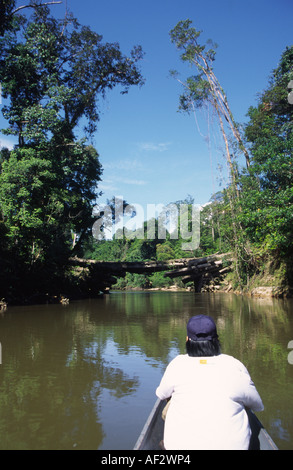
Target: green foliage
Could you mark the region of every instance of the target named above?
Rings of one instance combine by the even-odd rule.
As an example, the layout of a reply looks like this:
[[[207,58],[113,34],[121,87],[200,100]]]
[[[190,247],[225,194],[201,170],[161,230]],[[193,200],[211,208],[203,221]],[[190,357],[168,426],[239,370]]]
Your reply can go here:
[[[179,230],[178,237],[174,238],[166,227],[166,237],[160,239],[159,230],[159,223],[158,219],[152,220],[154,231],[152,240],[147,238],[148,232],[147,230],[148,226],[147,222],[144,223],[144,231],[139,234],[144,233],[144,238],[131,237],[131,233],[127,232],[127,236],[117,238],[114,236],[112,240],[104,240],[98,241],[92,238],[86,247],[85,256],[90,259],[109,261],[141,262],[153,260],[160,261],[197,256],[202,256],[206,253],[211,253],[217,245],[217,240],[213,244],[209,237],[209,230],[208,226],[210,219],[209,213],[205,210],[201,219],[202,228],[205,225],[207,236],[204,231],[201,243],[204,244],[198,250],[188,251],[182,249],[182,244],[188,241],[182,238]],[[159,272],[151,275],[136,275],[128,273],[123,279],[119,279],[113,288],[119,289],[136,288],[162,288],[174,284],[174,280],[164,276],[164,272]],[[173,210],[176,205],[187,204],[190,210],[194,200],[188,196],[187,198],[172,204]],[[180,284],[180,280],[176,280],[176,284]],[[114,205],[111,212],[115,212]],[[191,209],[188,217],[191,218]],[[177,224],[180,225],[180,216]]]
[[[56,276],[58,286],[62,270],[65,276],[68,256],[79,253],[93,224],[92,210],[98,196],[98,184],[101,178],[102,170],[97,150],[87,143],[87,137],[91,137],[96,128],[99,117],[98,100],[116,86],[122,86],[122,93],[126,93],[131,85],[140,85],[144,82],[136,65],[142,56],[141,47],[135,47],[128,56],[122,54],[118,44],[103,43],[100,35],[81,25],[73,17],[67,16],[66,20],[60,21],[50,15],[47,6],[33,6],[33,15],[29,20],[13,14],[14,2],[9,2],[5,11],[7,22],[0,41],[0,79],[3,97],[7,99],[2,111],[8,126],[1,132],[18,137],[18,144],[12,152],[2,148],[0,156],[0,209],[1,217],[0,234],[2,238],[1,263],[7,267],[12,259],[18,267],[19,280],[23,274],[34,277],[34,290],[47,289],[47,284],[41,285],[36,281],[46,269],[51,279]],[[83,122],[85,138],[76,138],[77,126]]]
[[[47,234],[47,229],[56,222],[56,216],[49,219],[49,213],[56,214],[62,209],[58,200],[49,199],[46,193],[46,188],[51,187],[55,183],[51,165],[49,161],[38,158],[37,153],[32,149],[18,150],[11,152],[10,159],[3,162],[0,177],[0,196],[2,212],[2,217],[5,222],[7,232],[7,236],[11,239],[13,244],[17,240],[18,245],[22,245],[22,254],[27,256],[28,254],[23,245],[32,246],[35,241],[44,241]],[[39,252],[39,248],[35,247],[35,255]],[[47,218],[45,212],[47,208],[48,214]],[[39,204],[42,200],[43,205]]]
[[[163,261],[176,258],[175,257],[175,251],[170,240],[163,243],[161,243],[157,244],[156,249],[156,257],[158,261]]]
[[[249,121],[245,129],[246,140],[250,147],[249,165],[240,171],[237,177],[237,194],[234,185],[235,181],[221,193],[215,194],[201,212],[200,248],[194,252],[182,252],[182,239],[173,240],[168,232],[166,240],[159,240],[157,231],[155,241],[140,240],[124,242],[123,259],[141,261],[148,259],[166,260],[188,256],[203,256],[218,252],[232,252],[234,256],[234,268],[230,279],[235,289],[248,289],[251,281],[256,275],[264,276],[269,265],[269,278],[273,280],[273,272],[276,272],[276,284],[292,283],[293,209],[293,163],[292,159],[293,137],[293,106],[288,101],[288,82],[293,79],[293,47],[286,49],[281,58],[278,68],[273,71],[268,87],[260,96],[258,106],[248,110]],[[207,58],[205,47],[198,44],[199,33],[191,27],[191,22],[180,22],[170,34],[179,49],[183,50],[182,60],[191,62],[199,55],[212,65],[214,54]],[[181,109],[188,110],[191,105],[201,106],[209,97],[210,89],[202,68],[200,74],[187,80],[187,91],[181,98]],[[168,284],[162,273],[157,273],[149,278],[151,286],[162,287]],[[123,281],[124,288],[129,280],[131,285],[141,285],[145,282],[127,278]]]
[[[216,112],[225,144],[227,161],[230,171],[231,183],[223,193],[221,201],[215,201],[203,211],[201,226],[201,249],[207,254],[216,251],[233,251],[235,259],[235,281],[240,289],[248,286],[251,276],[260,271],[260,263],[267,258],[278,259],[280,263],[285,260],[288,267],[288,273],[292,271],[290,267],[292,260],[293,193],[292,187],[293,107],[288,98],[288,84],[293,78],[293,47],[287,47],[281,57],[279,65],[272,73],[267,89],[260,95],[258,105],[248,109],[249,122],[245,127],[245,142],[229,108],[227,98],[213,71],[213,63],[215,59],[215,47],[208,48],[208,44],[200,43],[200,32],[193,27],[190,20],[180,21],[170,33],[171,40],[180,52],[182,61],[196,67],[197,75],[191,76],[184,81],[177,79],[185,90],[180,99],[180,109],[189,112],[206,104],[211,104]],[[246,169],[239,169],[234,157],[239,151],[245,153]],[[172,76],[178,77],[177,73],[173,71]]]
[[[175,44],[177,48],[181,53],[180,57],[183,62],[187,62],[191,65],[195,65],[198,71],[197,75],[187,78],[184,84],[184,94],[180,96],[180,104],[179,109],[189,112],[195,107],[202,107],[208,101],[214,101],[212,83],[208,72],[212,70],[213,63],[215,59],[217,45],[210,41],[205,45],[199,44],[199,39],[201,32],[192,27],[192,20],[180,21],[170,32],[171,42]],[[171,71],[171,75],[177,77],[177,71]],[[208,50],[207,46],[213,46]]]
[[[149,280],[147,275],[132,273],[126,273],[125,277],[121,279],[118,279],[117,284],[113,285],[113,289],[146,289],[152,286],[151,285],[149,281]]]
[[[227,163],[229,164],[231,176],[234,184],[234,189],[236,192],[237,176],[238,178],[236,161],[233,161],[232,157],[235,152],[235,148],[244,154],[247,167],[250,167],[249,155],[244,143],[241,133],[230,109],[227,97],[221,85],[214,72],[213,67],[215,59],[217,45],[210,40],[203,44],[199,42],[201,33],[194,28],[191,20],[185,20],[178,23],[170,32],[171,42],[175,44],[180,53],[181,60],[196,68],[197,74],[190,77],[183,81],[177,78],[179,74],[175,71],[171,71],[171,75],[178,79],[179,83],[183,86],[184,92],[179,99],[180,103],[179,108],[186,112],[193,112],[195,108],[200,108],[204,105],[212,106],[214,112],[217,117],[218,123],[224,140],[226,157]],[[229,143],[229,133],[233,140],[232,144]]]
[[[287,271],[284,275],[283,283],[292,284],[292,271],[290,267],[292,262],[293,220],[293,173],[292,169],[293,163],[292,157],[293,139],[293,106],[288,103],[288,93],[287,86],[293,75],[293,47],[286,49],[281,58],[278,68],[273,71],[268,87],[260,96],[258,105],[248,110],[249,121],[245,129],[246,140],[250,144],[251,162],[250,168],[242,171],[239,179],[240,193],[239,200],[232,203],[227,189],[225,198],[226,203],[224,222],[222,226],[222,232],[229,242],[231,248],[236,255],[236,270],[238,274],[238,286],[247,287],[252,276],[262,272],[262,264],[270,261],[277,266],[283,263],[287,264]]]
[[[0,36],[4,34],[4,32],[11,29],[12,27],[13,17],[12,13],[15,7],[16,1],[17,0],[6,0],[1,2],[0,7],[0,15],[1,19],[0,30]]]
[[[153,288],[162,288],[170,286],[175,282],[170,278],[166,277],[164,277],[164,273],[160,272],[157,272],[148,277],[150,285]]]
[[[243,192],[242,197],[242,204],[243,210],[239,215],[239,219],[250,242],[254,244],[260,253],[275,253],[283,258],[292,257],[293,196],[293,157],[292,153],[293,143],[293,106],[289,104],[287,85],[293,77],[293,47],[286,49],[281,58],[279,66],[272,74],[269,86],[261,96],[257,107],[249,109],[248,115],[250,120],[246,128],[246,137],[251,144],[252,164],[250,172],[242,177]]]

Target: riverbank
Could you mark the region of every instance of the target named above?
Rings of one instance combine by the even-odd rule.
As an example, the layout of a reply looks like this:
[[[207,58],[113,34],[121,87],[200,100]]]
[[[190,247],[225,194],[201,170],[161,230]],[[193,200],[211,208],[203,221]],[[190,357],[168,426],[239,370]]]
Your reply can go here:
[[[261,286],[250,289],[238,290],[240,289],[233,289],[231,284],[224,283],[211,286],[207,286],[201,290],[201,293],[224,293],[242,295],[257,299],[265,298],[278,299],[293,298],[292,289],[269,286]],[[86,295],[73,295],[71,296],[55,295],[50,296],[44,295],[30,297],[26,299],[15,299],[8,302],[4,299],[1,300],[0,305],[0,312],[4,313],[9,306],[39,305],[52,304],[58,304],[67,305],[72,301],[79,300],[83,300],[87,298],[101,298],[111,293],[111,289],[95,295],[88,294]],[[188,287],[184,288],[176,285],[171,286],[148,288],[131,287],[123,289],[113,289],[114,291],[121,292],[137,292],[141,291],[146,292],[194,292],[193,287]]]
[[[224,282],[220,284],[214,284],[204,287],[201,291],[201,293],[213,293],[217,292],[222,293],[233,293],[237,295],[244,295],[249,296],[253,298],[289,298],[293,297],[291,288],[283,288],[276,286],[261,286],[248,289],[241,290],[237,288],[234,290],[230,282]],[[186,287],[186,288],[175,285],[170,286],[162,287],[147,288],[131,287],[123,289],[117,289],[117,291],[126,292],[136,292],[140,291],[151,292],[192,292],[195,290],[191,287]]]
[[[223,291],[233,292],[247,295],[256,298],[289,298],[293,296],[293,289],[292,280],[290,275],[291,271],[284,263],[281,263],[271,259],[264,263],[261,269],[259,269],[247,280],[247,284],[242,290],[236,285],[235,273],[232,271],[223,278],[222,287],[221,285]]]
[[[59,303],[65,305],[74,300],[81,300],[87,298],[97,298],[102,297],[111,290],[120,291],[145,291],[153,292],[157,291],[180,292],[194,292],[194,287],[193,283],[184,284],[181,280],[173,280],[164,278],[163,274],[159,273],[160,279],[153,279],[154,283],[151,282],[151,278],[148,277],[146,282],[140,285],[135,285],[135,283],[118,280],[117,284],[109,285],[106,289],[103,282],[99,283],[100,287],[90,278],[88,270],[83,269],[81,273],[80,270],[72,270],[70,276],[65,276],[62,282],[55,282],[51,279],[50,286],[52,290],[46,292],[49,286],[38,287],[35,284],[33,289],[24,289],[17,295],[2,298],[0,302],[0,311],[3,313],[9,305],[57,304]],[[210,278],[203,285],[200,292],[205,293],[211,293],[218,292],[249,296],[253,298],[276,298],[280,299],[293,297],[293,289],[286,275],[286,270],[284,265],[275,266],[271,263],[267,263],[262,271],[253,275],[246,286],[239,290],[235,273],[233,268],[228,272],[222,273],[220,277]]]
[[[229,283],[223,285],[215,286],[203,290],[203,292],[215,292],[234,293],[240,295],[244,295],[249,296],[255,298],[288,298],[292,297],[292,290],[290,287],[270,286],[264,286],[260,285],[256,287],[252,287],[241,290],[237,288],[233,289],[232,285]]]
[[[245,295],[254,298],[289,298],[293,297],[293,289],[290,285],[284,274],[283,266],[272,272],[271,270],[271,266],[267,266],[262,273],[255,274],[250,280],[249,284],[242,289],[238,288],[234,272],[232,271],[227,273],[220,278],[210,279],[209,282],[202,287],[201,293],[212,293],[216,292],[229,293],[233,293],[239,295]],[[190,292],[194,291],[194,287],[190,285],[187,287],[183,286],[179,284],[175,284],[157,287],[149,287],[145,288],[139,287],[127,286],[116,290],[127,291],[167,291],[172,292],[177,291]]]

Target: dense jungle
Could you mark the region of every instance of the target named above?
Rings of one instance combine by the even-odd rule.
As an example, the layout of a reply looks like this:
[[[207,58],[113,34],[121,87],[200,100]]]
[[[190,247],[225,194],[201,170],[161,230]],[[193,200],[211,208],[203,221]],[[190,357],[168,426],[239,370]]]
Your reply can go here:
[[[103,173],[98,151],[90,142],[100,120],[99,103],[116,86],[126,94],[130,87],[143,86],[144,80],[139,67],[143,54],[142,48],[136,45],[128,56],[122,52],[118,43],[106,43],[98,33],[82,25],[71,15],[59,20],[50,14],[49,6],[32,6],[29,15],[15,9],[15,1],[1,2],[0,53],[0,80],[5,103],[1,110],[7,123],[3,133],[17,137],[19,143],[12,149],[0,148],[0,298],[3,304],[31,302],[35,299],[94,295],[100,292],[100,286],[90,290],[86,275],[69,263],[73,257],[109,261],[142,261],[200,257],[216,253],[232,253],[233,266],[225,278],[216,281],[222,288],[244,293],[259,287],[273,288],[275,297],[292,295],[293,199],[293,45],[280,53],[279,66],[273,70],[265,90],[259,90],[258,104],[247,108],[248,121],[245,125],[235,122],[224,91],[214,73],[215,46],[200,43],[200,34],[189,21],[180,21],[170,33],[170,40],[181,53],[181,60],[190,63],[197,74],[186,79],[179,104],[181,112],[191,113],[192,109],[208,105],[214,109],[225,144],[227,163],[230,169],[230,184],[221,191],[212,195],[209,203],[202,208],[200,216],[200,246],[189,252],[181,250],[182,238],[173,239],[171,231],[162,239],[157,230],[153,239],[132,237],[125,233],[111,240],[94,238],[92,228],[96,219],[93,210],[100,195],[99,186]],[[112,284],[115,289],[146,288],[169,288],[175,282],[161,273],[147,275],[129,274]],[[169,201],[174,205],[187,204],[191,209],[194,202],[190,195],[182,194],[182,201]],[[83,137],[78,136],[77,127],[81,120],[84,124]],[[175,284],[179,288],[191,288],[178,280]],[[114,196],[109,205],[114,210]],[[111,223],[117,223],[113,214]]]

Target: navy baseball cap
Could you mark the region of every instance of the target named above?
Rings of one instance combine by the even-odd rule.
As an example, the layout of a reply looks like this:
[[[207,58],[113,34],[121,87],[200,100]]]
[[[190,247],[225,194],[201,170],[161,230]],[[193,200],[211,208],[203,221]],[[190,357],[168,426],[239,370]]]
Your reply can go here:
[[[218,338],[216,325],[213,319],[206,315],[198,315],[190,318],[187,324],[187,335],[191,340],[198,341],[202,341],[211,340],[215,338]]]

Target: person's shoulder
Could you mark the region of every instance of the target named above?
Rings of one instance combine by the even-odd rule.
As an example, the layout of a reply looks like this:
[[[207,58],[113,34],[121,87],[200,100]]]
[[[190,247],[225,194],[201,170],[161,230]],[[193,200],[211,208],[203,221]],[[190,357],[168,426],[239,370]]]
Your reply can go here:
[[[181,354],[177,355],[177,356],[173,358],[171,362],[182,362],[186,361],[186,358],[188,358],[188,355],[186,354]]]
[[[179,364],[179,365],[186,362],[188,357],[188,355],[186,354],[179,354],[170,361],[169,366],[175,366]]]
[[[218,357],[220,362],[228,367],[234,368],[242,372],[247,372],[247,370],[243,363],[241,361],[234,357],[230,355],[224,354],[220,354]]]

